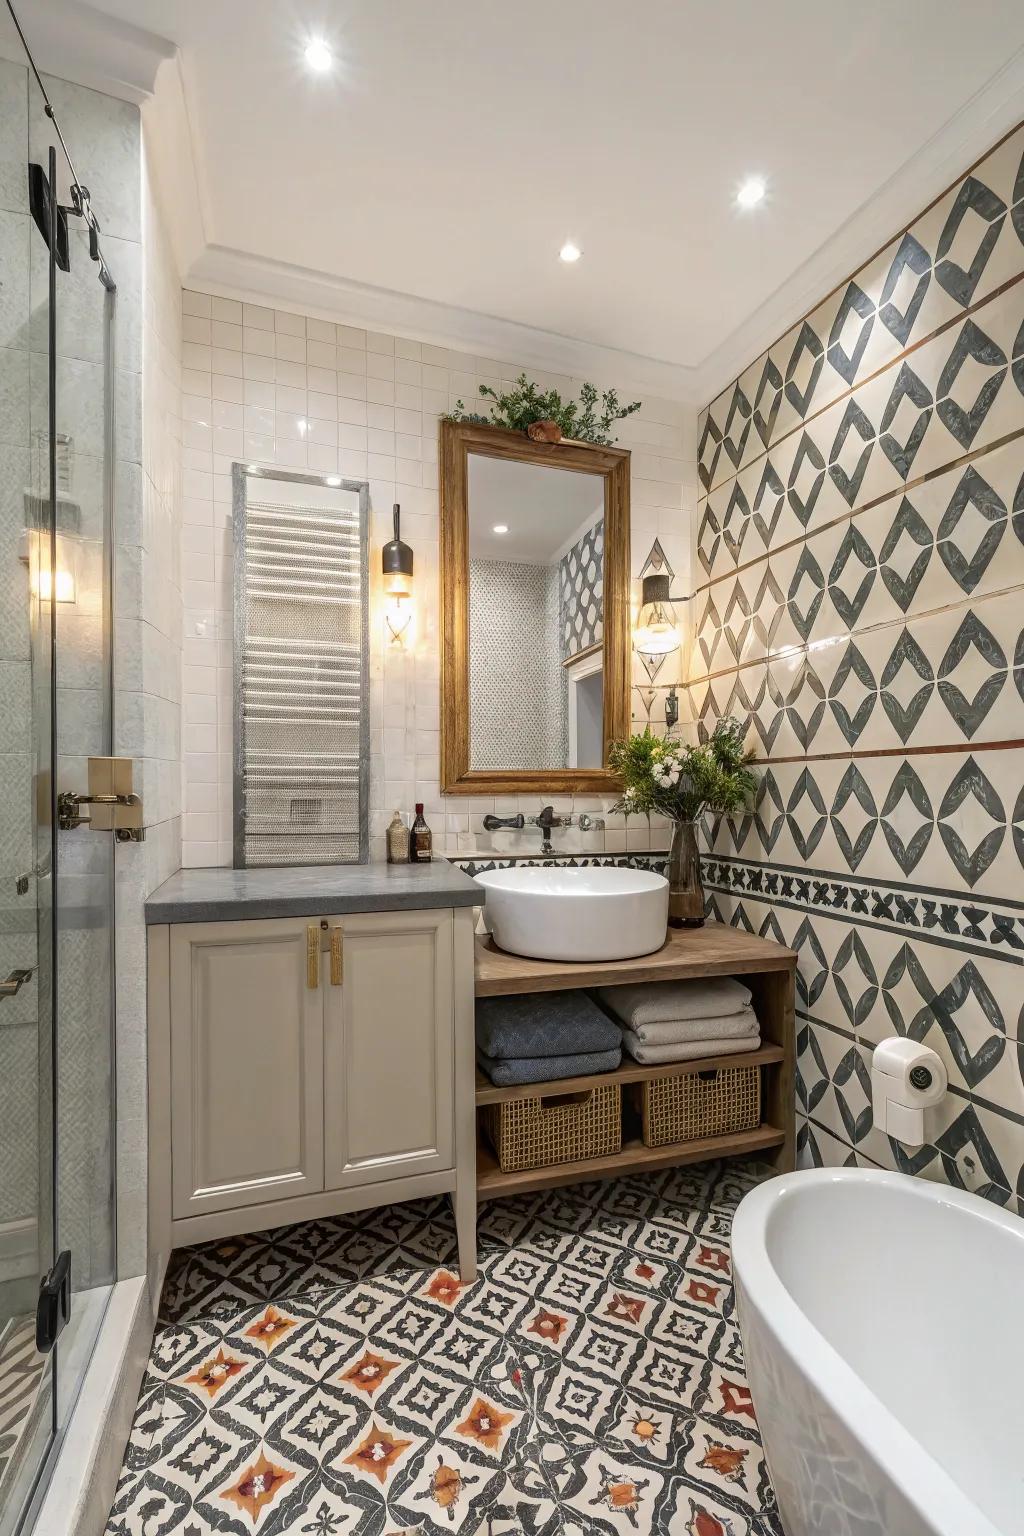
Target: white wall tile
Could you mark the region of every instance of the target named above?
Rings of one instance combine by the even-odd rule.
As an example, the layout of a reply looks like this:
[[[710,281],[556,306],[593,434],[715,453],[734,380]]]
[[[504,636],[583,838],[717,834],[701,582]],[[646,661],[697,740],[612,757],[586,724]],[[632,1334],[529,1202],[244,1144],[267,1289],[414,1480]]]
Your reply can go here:
[[[186,730],[183,863],[196,866],[230,862],[232,670],[230,458],[369,480],[371,507],[371,856],[383,857],[385,826],[396,804],[408,810],[417,798],[426,804],[439,851],[476,848],[488,836],[470,826],[495,802],[441,796],[438,782],[437,417],[453,403],[453,389],[475,402],[479,381],[514,381],[520,365],[464,355],[421,342],[244,303],[192,295],[187,314],[212,321],[209,369],[188,369],[187,419],[201,431],[190,433],[182,532],[186,601],[182,689]],[[683,588],[688,584],[689,519],[693,498],[694,413],[673,402],[657,401],[621,425],[621,441],[634,448],[633,495],[637,569],[656,536],[669,548]],[[403,527],[417,560],[417,636],[413,655],[387,651],[376,605],[379,549],[391,535],[391,505],[398,498],[403,506]],[[659,845],[659,832],[620,820],[606,834],[609,852]],[[505,797],[504,813],[537,811],[543,802],[535,797]],[[581,381],[535,374],[539,381],[575,394]],[[235,357],[230,369],[219,366],[226,351]],[[528,834],[512,834],[529,847]]]

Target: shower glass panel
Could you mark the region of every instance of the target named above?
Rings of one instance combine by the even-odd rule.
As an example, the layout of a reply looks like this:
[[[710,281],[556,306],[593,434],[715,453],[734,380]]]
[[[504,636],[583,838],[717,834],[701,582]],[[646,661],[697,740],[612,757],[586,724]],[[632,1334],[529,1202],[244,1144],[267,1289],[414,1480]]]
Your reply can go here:
[[[0,771],[0,999],[0,1533],[14,1531],[54,1435],[54,1358],[35,1349],[35,1309],[40,1276],[51,1269],[54,1253],[52,1126],[52,828],[45,808],[51,749],[52,638],[44,584],[49,567],[49,480],[45,451],[48,414],[45,367],[41,398],[31,387],[34,338],[47,333],[49,318],[48,284],[39,285],[36,246],[45,247],[33,226],[29,209],[29,92],[27,67],[0,59],[0,123],[5,151],[0,169],[0,240],[4,293],[0,309]]]
[[[73,156],[77,114],[103,98],[36,75],[28,63],[0,57],[0,650],[0,1068],[0,1536],[24,1530],[79,1389],[115,1275],[113,1148],[113,834],[56,830],[56,794],[64,789],[86,792],[88,757],[111,755],[111,586],[115,295],[90,247],[89,229],[72,209],[74,174],[44,102],[47,91]]]

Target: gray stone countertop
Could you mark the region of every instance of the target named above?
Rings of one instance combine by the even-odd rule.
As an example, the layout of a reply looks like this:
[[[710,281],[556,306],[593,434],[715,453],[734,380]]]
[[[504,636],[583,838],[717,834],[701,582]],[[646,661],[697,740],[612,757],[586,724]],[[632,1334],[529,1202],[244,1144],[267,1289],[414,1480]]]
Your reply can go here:
[[[148,925],[380,911],[476,906],[484,904],[485,891],[478,883],[440,857],[424,864],[386,864],[305,866],[255,869],[201,868],[179,870],[147,898],[144,916]]]

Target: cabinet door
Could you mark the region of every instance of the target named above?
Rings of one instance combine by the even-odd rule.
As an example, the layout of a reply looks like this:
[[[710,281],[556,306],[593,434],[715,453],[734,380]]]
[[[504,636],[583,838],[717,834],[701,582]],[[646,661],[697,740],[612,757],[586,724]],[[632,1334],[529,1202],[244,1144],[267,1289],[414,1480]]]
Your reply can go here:
[[[325,1150],[326,1188],[337,1189],[453,1167],[453,926],[451,910],[363,914],[328,920],[335,945],[335,969],[325,988]],[[338,955],[337,929],[342,936]]]
[[[176,1218],[321,1191],[323,1187],[323,989],[308,968],[320,969],[320,920],[282,919],[173,926],[171,930],[172,1201]]]

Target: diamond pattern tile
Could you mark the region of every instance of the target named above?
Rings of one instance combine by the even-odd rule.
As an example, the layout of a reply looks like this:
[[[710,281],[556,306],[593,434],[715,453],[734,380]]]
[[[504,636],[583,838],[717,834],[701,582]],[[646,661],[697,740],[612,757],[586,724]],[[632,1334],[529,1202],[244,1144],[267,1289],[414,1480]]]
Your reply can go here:
[[[701,740],[724,709],[736,712],[763,761],[752,815],[722,820],[705,866],[709,909],[719,920],[791,945],[799,951],[800,1084],[804,1162],[873,1163],[951,1182],[1024,1210],[1024,906],[1024,793],[1020,763],[1024,729],[1024,126],[972,169],[721,392],[702,427],[701,454],[717,464],[715,504],[702,512],[696,547],[711,580],[695,612],[691,686],[701,699]],[[954,1088],[922,1149],[890,1144],[865,1121],[865,1081],[873,1045],[893,1030],[927,1040],[944,1058]],[[721,442],[743,447],[735,465]],[[728,551],[722,522],[732,510]]]

